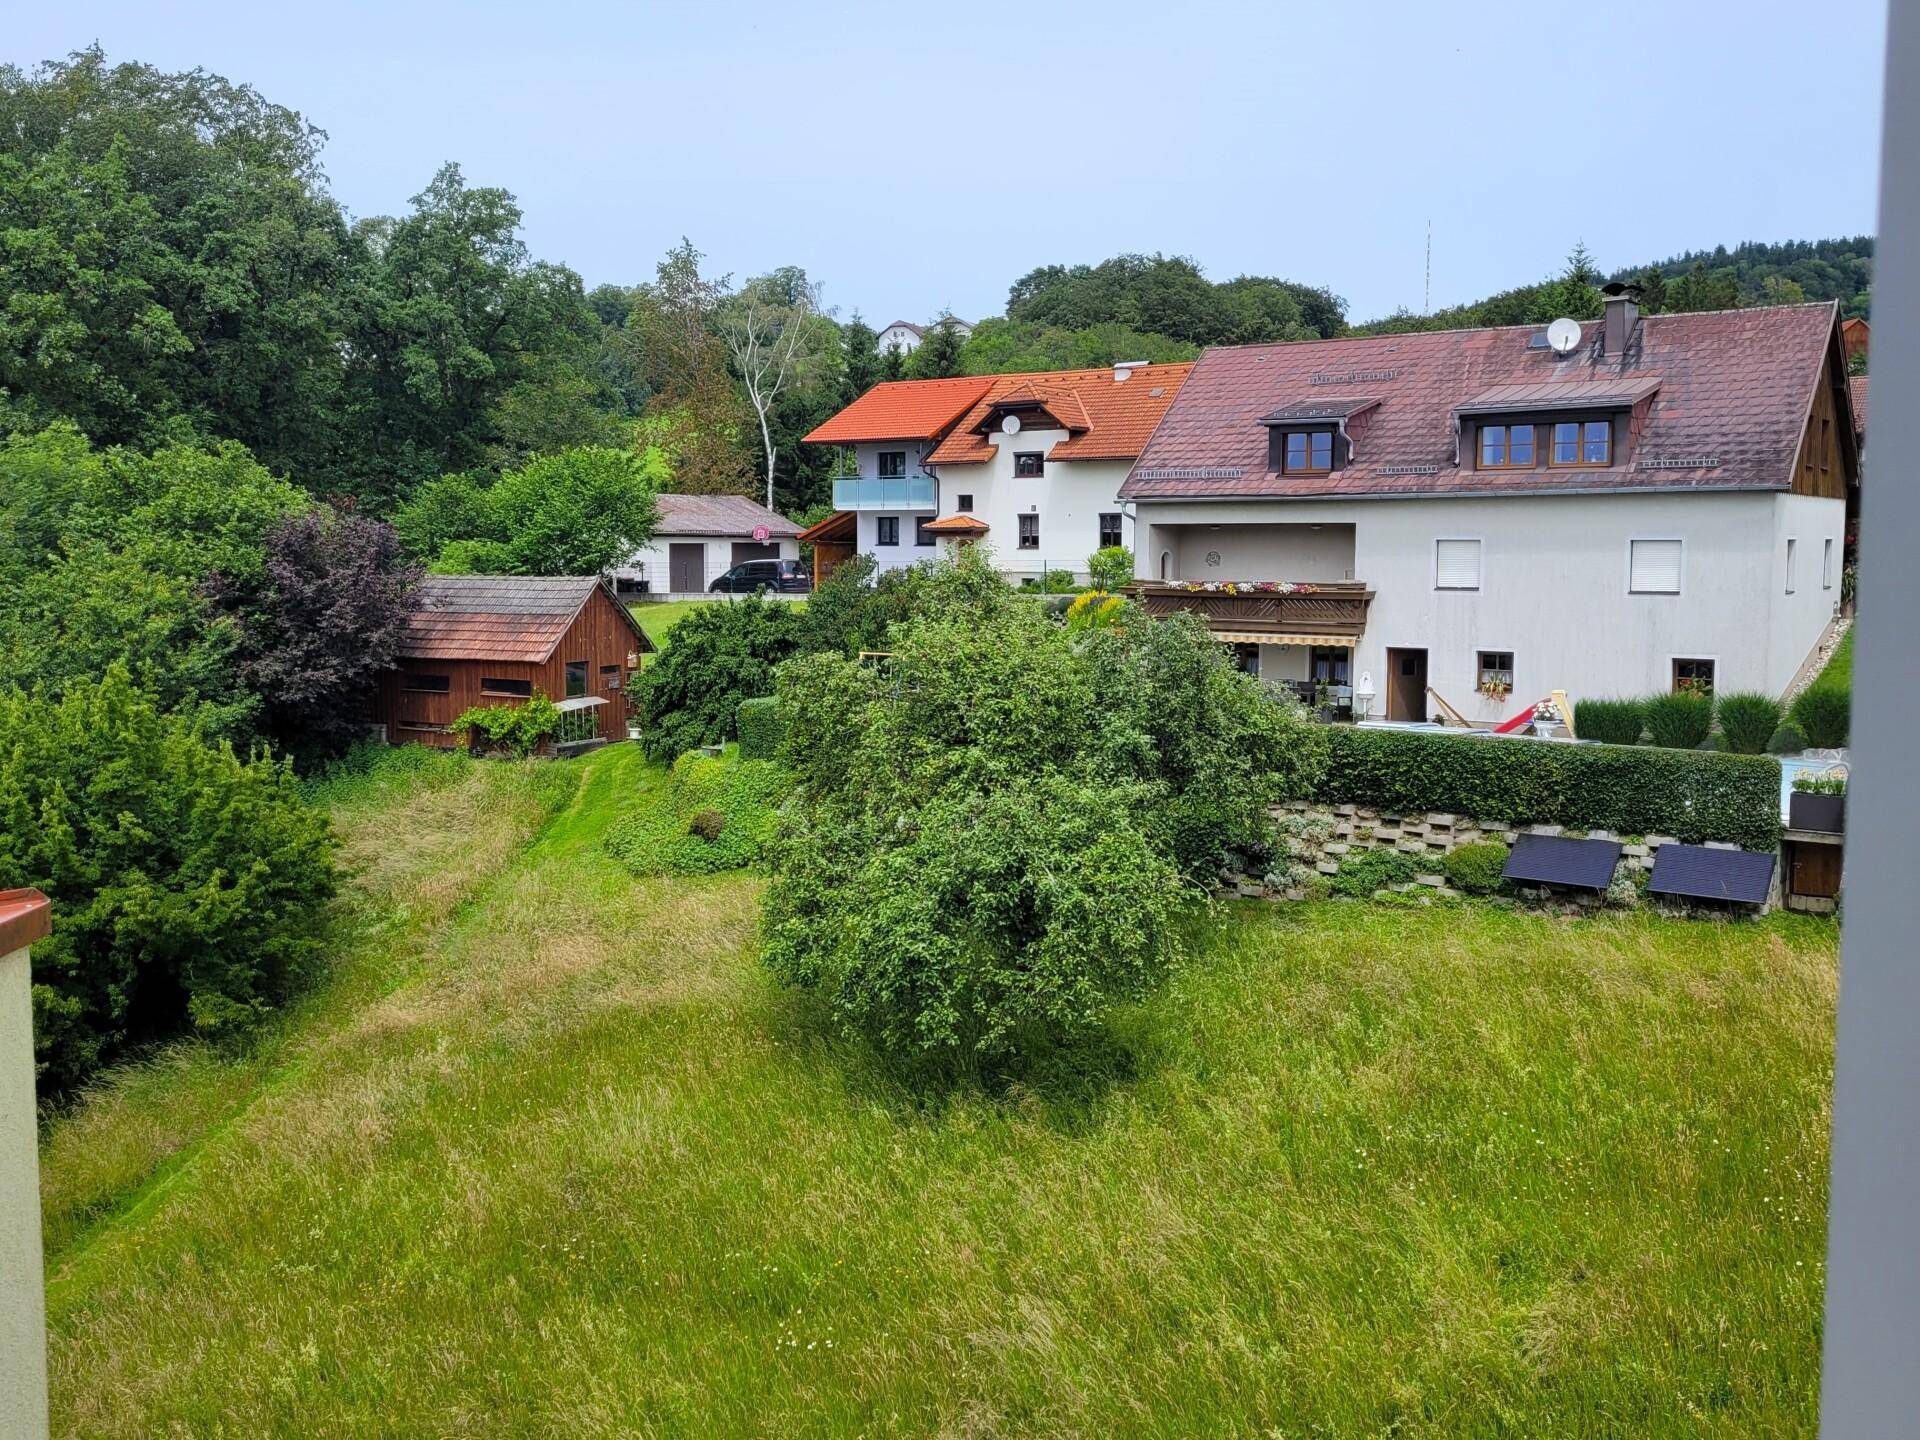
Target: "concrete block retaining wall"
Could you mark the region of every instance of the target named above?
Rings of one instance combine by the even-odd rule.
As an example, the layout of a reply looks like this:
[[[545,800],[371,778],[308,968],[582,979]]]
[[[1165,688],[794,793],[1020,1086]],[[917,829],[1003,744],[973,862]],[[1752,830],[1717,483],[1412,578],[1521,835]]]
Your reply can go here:
[[[1427,863],[1414,882],[1393,888],[1448,897],[1460,894],[1448,885],[1440,862],[1456,846],[1493,840],[1511,846],[1521,834],[1568,835],[1622,842],[1622,856],[1615,875],[1615,888],[1630,884],[1637,894],[1644,882],[1636,877],[1652,870],[1660,847],[1680,842],[1669,836],[1624,836],[1602,829],[1580,830],[1553,824],[1519,824],[1433,812],[1403,815],[1351,804],[1329,805],[1295,799],[1271,810],[1281,837],[1281,854],[1263,875],[1232,869],[1223,877],[1232,891],[1246,898],[1305,899],[1314,878],[1335,875],[1345,857],[1359,850],[1391,849]],[[1554,898],[1585,906],[1605,905],[1607,896],[1569,891]],[[1731,843],[1707,842],[1717,848],[1736,849]],[[1775,890],[1779,888],[1779,869],[1776,865]]]

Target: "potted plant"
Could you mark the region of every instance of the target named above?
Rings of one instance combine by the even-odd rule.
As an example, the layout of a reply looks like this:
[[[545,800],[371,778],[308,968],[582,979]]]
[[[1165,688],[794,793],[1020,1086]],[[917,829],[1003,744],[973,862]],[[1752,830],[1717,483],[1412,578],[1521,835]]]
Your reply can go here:
[[[1789,807],[1789,824],[1794,829],[1839,833],[1843,830],[1847,777],[1843,771],[1832,770],[1820,772],[1803,772],[1795,776]]]
[[[1336,710],[1330,684],[1324,680],[1317,682],[1315,690],[1315,704],[1319,720],[1324,723],[1333,723],[1336,718]]]

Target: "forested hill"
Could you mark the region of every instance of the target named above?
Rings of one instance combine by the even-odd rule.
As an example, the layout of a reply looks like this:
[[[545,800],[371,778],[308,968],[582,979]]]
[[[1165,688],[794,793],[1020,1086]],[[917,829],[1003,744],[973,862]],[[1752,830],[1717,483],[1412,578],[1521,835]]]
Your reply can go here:
[[[1873,236],[1858,236],[1814,241],[1745,242],[1736,247],[1685,252],[1660,261],[1603,272],[1582,245],[1576,245],[1562,273],[1472,302],[1421,315],[1404,310],[1352,328],[1363,334],[1538,323],[1563,315],[1586,319],[1598,313],[1602,279],[1639,283],[1643,307],[1653,313],[1727,309],[1751,306],[1838,300],[1843,318],[1869,314]]]

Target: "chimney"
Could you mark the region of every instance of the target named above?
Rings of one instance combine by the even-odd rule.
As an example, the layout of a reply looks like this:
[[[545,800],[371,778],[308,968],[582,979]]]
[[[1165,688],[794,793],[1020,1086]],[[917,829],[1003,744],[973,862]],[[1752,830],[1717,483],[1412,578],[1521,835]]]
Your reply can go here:
[[[1604,298],[1603,353],[1613,357],[1623,356],[1638,320],[1638,287],[1624,282],[1613,282],[1601,288]]]
[[[1129,379],[1134,369],[1146,366],[1150,362],[1142,361],[1116,361],[1113,367],[1113,375],[1114,383],[1121,383]]]

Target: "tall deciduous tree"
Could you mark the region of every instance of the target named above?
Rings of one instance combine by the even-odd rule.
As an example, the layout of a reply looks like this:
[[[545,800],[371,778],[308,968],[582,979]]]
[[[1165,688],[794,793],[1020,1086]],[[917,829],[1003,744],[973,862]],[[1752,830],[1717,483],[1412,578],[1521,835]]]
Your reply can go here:
[[[821,288],[793,266],[747,283],[720,311],[718,327],[758,423],[765,467],[765,505],[774,508],[777,449],[769,420],[784,393],[816,385],[829,356],[835,330],[821,303]]]
[[[652,391],[646,410],[645,440],[673,458],[673,489],[690,493],[751,493],[751,462],[740,440],[747,414],[727,368],[727,350],[718,333],[720,311],[729,294],[729,277],[711,279],[700,274],[701,253],[685,238],[657,266],[655,283],[633,291],[625,350]]]

